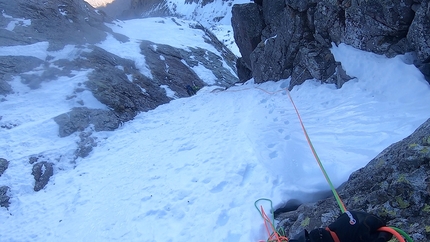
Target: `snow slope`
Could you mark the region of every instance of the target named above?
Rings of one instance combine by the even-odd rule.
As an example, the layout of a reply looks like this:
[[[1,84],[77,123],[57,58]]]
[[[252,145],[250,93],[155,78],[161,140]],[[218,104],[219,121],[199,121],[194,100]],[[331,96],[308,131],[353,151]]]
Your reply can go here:
[[[10,161],[10,166],[0,178],[0,185],[10,186],[11,204],[8,210],[0,208],[0,227],[1,241],[53,241],[206,241],[247,242],[267,239],[262,230],[263,222],[254,206],[256,200],[263,197],[272,199],[276,207],[292,198],[304,201],[311,199],[313,193],[329,189],[310,151],[286,91],[289,79],[257,85],[250,82],[219,92],[213,90],[217,87],[206,87],[190,98],[177,99],[154,110],[141,114],[115,131],[94,133],[98,145],[89,156],[70,165],[70,158],[79,138],[77,133],[65,138],[58,138],[58,128],[52,118],[76,105],[76,99],[66,99],[76,84],[85,80],[87,73],[82,71],[70,79],[63,77],[55,81],[43,83],[40,89],[31,91],[17,79],[12,82],[15,93],[7,96],[0,104],[0,126],[9,126],[0,130],[0,155]],[[360,51],[345,45],[331,48],[337,61],[341,61],[348,74],[357,77],[340,88],[310,80],[293,89],[291,94],[301,114],[310,137],[329,175],[336,186],[345,181],[350,173],[363,166],[387,146],[407,136],[430,116],[430,87],[421,74],[404,56],[389,59],[385,57]],[[41,155],[55,164],[55,173],[46,188],[39,192],[34,192],[29,157]],[[139,39],[147,39],[145,29],[149,29],[144,20],[138,26],[134,20],[121,23],[121,33],[126,34],[137,44]],[[30,47],[20,46],[18,51],[43,57],[39,51],[45,47],[43,43]],[[97,107],[103,107],[90,93],[83,93],[80,98]],[[62,51],[49,54],[72,57],[77,50],[69,46]],[[111,52],[117,42],[107,40],[99,45]],[[201,37],[187,38],[187,45],[200,45]],[[117,43],[117,49],[128,55],[133,52]],[[183,27],[182,32],[194,36],[195,30]],[[169,44],[178,45],[181,38],[172,37]],[[170,18],[160,28],[172,29]],[[170,31],[171,37],[179,33]],[[263,204],[269,212],[268,203]],[[6,53],[2,47],[0,53]]]
[[[231,11],[233,4],[239,4],[250,3],[250,0],[216,0],[203,6],[202,1],[201,0],[197,3],[193,2],[189,4],[184,4],[184,0],[170,0],[166,2],[166,4],[172,14],[179,15],[181,18],[198,22],[215,34],[222,42],[238,56],[241,56],[238,48],[234,41],[233,30],[231,24],[231,19],[232,15]]]

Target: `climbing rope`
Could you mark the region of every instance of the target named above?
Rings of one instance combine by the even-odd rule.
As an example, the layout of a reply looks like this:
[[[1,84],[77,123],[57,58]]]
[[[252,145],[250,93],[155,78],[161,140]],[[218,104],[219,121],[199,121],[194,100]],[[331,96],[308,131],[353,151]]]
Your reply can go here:
[[[307,141],[310,148],[333,194],[342,212],[343,213],[347,212],[346,206],[344,204],[332,183],[317,153],[313,145],[307,132],[303,122],[300,114],[288,89],[285,90],[293,106]],[[281,236],[274,226],[274,218],[272,222],[264,212],[262,205],[260,211],[256,204],[262,200],[266,200],[270,202],[271,207],[271,211],[273,211],[272,201],[268,199],[260,199],[255,202],[255,206],[260,213],[264,220],[267,233],[268,233],[269,238],[266,242],[277,242],[288,241],[288,239],[283,231]],[[390,233],[396,237],[399,242],[405,242],[405,237],[408,242],[414,242],[403,230],[393,227],[382,227],[377,231],[382,231]],[[256,88],[268,94],[272,95],[276,93],[284,91],[284,89],[274,92],[270,92],[261,88],[257,87]]]
[[[346,212],[346,208],[344,204],[340,198],[327,173],[310,139],[305,127],[301,118],[301,116],[294,102],[290,93],[287,88],[287,93],[290,100],[294,108],[300,122],[302,129],[313,154],[325,178],[328,183],[333,194],[342,212],[342,213]]]
[[[262,217],[263,218],[267,234],[268,234],[268,238],[266,242],[279,242],[288,241],[288,239],[285,235],[285,231],[281,228],[277,230],[275,227],[274,222],[274,216],[272,216],[272,220],[268,217],[263,208],[263,206],[260,206],[260,209],[258,208],[257,203],[264,200],[264,201],[268,201],[270,204],[271,213],[273,210],[273,204],[271,200],[266,198],[262,198],[255,201],[254,205],[259,212]],[[259,242],[264,242],[264,241],[259,240],[261,241]]]

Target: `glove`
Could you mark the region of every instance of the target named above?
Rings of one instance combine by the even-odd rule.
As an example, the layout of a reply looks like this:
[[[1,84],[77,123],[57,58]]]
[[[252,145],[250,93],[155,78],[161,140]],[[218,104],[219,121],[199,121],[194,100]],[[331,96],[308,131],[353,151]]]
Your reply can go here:
[[[320,228],[312,230],[309,234],[306,230],[303,231],[293,239],[288,242],[385,242],[390,240],[392,236],[390,233],[376,231],[381,227],[385,226],[385,222],[379,217],[363,212],[350,212],[348,211],[343,214],[334,222],[325,229]]]
[[[332,240],[319,240],[314,231],[310,231],[310,237],[312,242],[315,241],[315,242],[320,241],[336,242],[336,236],[340,242],[385,242],[390,240],[392,236],[390,233],[376,231],[380,228],[385,226],[386,224],[382,219],[374,215],[369,214],[364,212],[347,211],[339,217],[336,221],[331,224],[326,228],[326,232],[330,233],[332,230]],[[319,238],[325,238],[327,234],[318,230],[318,234]]]

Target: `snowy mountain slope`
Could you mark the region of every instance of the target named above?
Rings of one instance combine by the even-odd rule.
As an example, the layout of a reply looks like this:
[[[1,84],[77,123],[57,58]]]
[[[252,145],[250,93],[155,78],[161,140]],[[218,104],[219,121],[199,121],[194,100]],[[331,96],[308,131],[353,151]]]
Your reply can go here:
[[[10,160],[10,166],[0,178],[0,185],[10,186],[11,205],[7,210],[0,207],[1,241],[230,241],[234,242],[266,240],[262,221],[253,203],[261,197],[272,198],[276,207],[293,198],[303,201],[313,200],[315,192],[326,191],[328,187],[308,147],[296,115],[286,93],[289,80],[256,85],[251,82],[219,92],[216,86],[203,88],[196,96],[174,100],[151,111],[142,113],[113,132],[94,132],[93,127],[87,129],[97,145],[88,157],[72,161],[77,144],[82,138],[76,133],[64,138],[58,137],[58,129],[52,118],[83,102],[88,106],[108,109],[88,91],[73,93],[87,78],[88,69],[41,84],[41,89],[32,90],[17,77],[10,82],[15,93],[2,97],[0,103],[0,157]],[[341,45],[331,49],[337,60],[341,62],[348,74],[357,77],[339,89],[310,80],[295,88],[291,92],[317,151],[336,187],[345,181],[351,172],[363,166],[388,145],[405,137],[430,116],[430,87],[418,70],[401,56],[392,59],[356,50],[348,46]],[[201,47],[211,50],[197,30],[176,25],[171,18],[157,19],[118,22],[112,26],[115,32],[127,35],[131,41],[125,43],[110,37],[97,45],[117,55],[133,60],[143,74],[150,75],[145,58],[139,53],[140,40],[149,40],[182,48]],[[59,51],[48,51],[46,42],[0,49],[3,55],[14,53],[41,58],[72,59],[83,50],[70,45]],[[34,182],[29,161],[30,156],[54,163],[54,175],[46,187],[38,193],[33,191]],[[209,83],[213,77],[203,70],[199,75]],[[185,13],[190,10],[178,9]]]
[[[87,0],[90,4],[101,9],[112,16],[122,18],[138,18],[151,16],[155,15],[158,16],[160,15],[159,11],[163,11],[162,15],[168,15],[178,17],[185,20],[196,21],[211,31],[228,47],[238,56],[240,55],[238,48],[234,42],[233,31],[231,25],[231,9],[234,4],[250,3],[246,0],[216,0],[206,3],[209,1],[196,1],[174,0],[166,1],[162,0],[156,1],[145,1],[137,0],[133,1],[129,0],[117,0],[109,4],[105,7],[99,7],[102,5],[96,0]],[[123,6],[127,6],[128,10]]]
[[[10,167],[0,179],[0,184],[10,185],[11,204],[8,210],[0,210],[1,231],[3,241],[165,241],[256,241],[265,239],[262,229],[262,221],[253,203],[261,197],[271,198],[277,206],[292,198],[304,201],[311,199],[314,192],[328,190],[327,185],[307,145],[296,115],[285,91],[289,80],[256,85],[249,83],[213,93],[214,87],[201,90],[196,96],[175,100],[154,110],[143,113],[114,132],[96,132],[97,146],[88,158],[78,159],[75,164],[67,164],[67,154],[77,139],[77,134],[66,138],[59,138],[46,111],[53,110],[66,101],[59,99],[55,102],[49,101],[47,95],[32,96],[24,90],[8,97],[0,106],[2,115],[19,119],[20,107],[27,107],[46,116],[33,115],[16,128],[0,130],[1,153],[11,160]],[[355,75],[357,79],[347,83],[340,89],[311,80],[292,90],[291,94],[299,109],[310,136],[328,172],[336,186],[345,181],[351,172],[361,167],[388,145],[405,137],[430,116],[430,87],[414,67],[403,62],[401,57],[389,59],[341,45],[332,49],[337,59],[342,62],[348,72]],[[40,159],[62,157],[55,161],[56,172],[47,187],[36,194],[32,189],[31,175],[22,171],[28,171],[28,157],[39,153]],[[43,84],[41,91],[56,92],[59,97],[69,92],[68,86],[56,81]],[[403,89],[404,80],[409,80],[410,89]]]
[[[229,48],[238,56],[241,56],[238,48],[234,42],[233,30],[231,26],[231,16],[232,18],[231,9],[234,4],[250,3],[248,0],[215,0],[212,2],[205,4],[201,3],[204,1],[193,2],[189,4],[183,4],[184,0],[173,0],[171,1],[166,1],[166,4],[172,13],[176,15],[182,16],[182,18],[193,20],[198,22],[210,30]]]

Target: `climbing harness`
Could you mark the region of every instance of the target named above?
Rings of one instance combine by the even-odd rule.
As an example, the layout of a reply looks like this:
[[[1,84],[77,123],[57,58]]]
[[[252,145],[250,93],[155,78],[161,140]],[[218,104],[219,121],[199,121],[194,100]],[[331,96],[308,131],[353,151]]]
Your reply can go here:
[[[346,213],[350,219],[350,224],[352,225],[356,223],[356,221],[350,212],[346,208],[331,181],[311,141],[304,125],[300,114],[288,89],[284,89],[274,92],[270,92],[261,88],[257,87],[255,88],[271,95],[285,90],[293,106],[309,146],[333,194],[339,206],[342,213]],[[268,216],[264,213],[263,206],[259,209],[256,204],[258,202],[263,200],[270,201],[271,211],[273,211],[272,202],[268,199],[263,198],[259,199],[255,202],[255,206],[260,213],[264,221],[265,225],[269,238],[266,242],[279,242],[288,241],[284,231],[279,231],[275,229],[274,222],[274,218],[271,222]],[[393,227],[382,227],[377,230],[385,232],[392,234],[400,242],[413,242],[412,238],[406,234],[403,230]],[[334,239],[339,240],[334,232],[328,230]]]

